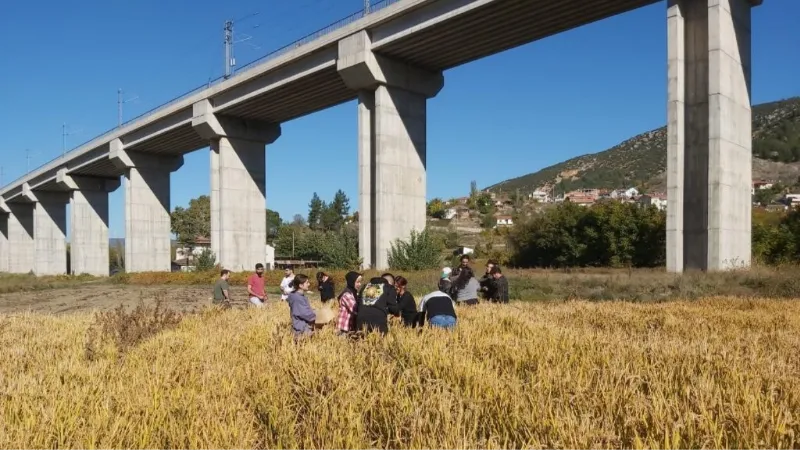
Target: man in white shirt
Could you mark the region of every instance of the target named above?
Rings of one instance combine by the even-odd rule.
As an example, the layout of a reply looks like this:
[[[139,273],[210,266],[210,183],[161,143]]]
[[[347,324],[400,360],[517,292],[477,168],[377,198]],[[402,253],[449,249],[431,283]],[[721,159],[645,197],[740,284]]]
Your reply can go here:
[[[289,266],[285,268],[285,275],[280,284],[281,296],[281,300],[285,301],[288,299],[288,295],[293,291],[292,283],[294,276],[293,269]]]

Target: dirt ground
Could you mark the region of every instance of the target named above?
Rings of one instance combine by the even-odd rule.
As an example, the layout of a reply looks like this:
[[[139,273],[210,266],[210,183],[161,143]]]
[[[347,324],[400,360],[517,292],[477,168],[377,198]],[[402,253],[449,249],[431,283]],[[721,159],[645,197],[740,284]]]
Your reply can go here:
[[[0,294],[0,314],[10,314],[28,312],[55,314],[89,313],[93,311],[113,309],[120,305],[131,308],[142,301],[146,304],[154,304],[159,297],[163,300],[165,305],[172,309],[189,312],[194,311],[211,304],[212,286],[143,286],[100,284],[86,284],[69,288]],[[234,307],[241,308],[248,307],[245,287],[233,286],[231,294]],[[279,301],[280,297],[277,292],[268,290],[268,301],[272,302]]]

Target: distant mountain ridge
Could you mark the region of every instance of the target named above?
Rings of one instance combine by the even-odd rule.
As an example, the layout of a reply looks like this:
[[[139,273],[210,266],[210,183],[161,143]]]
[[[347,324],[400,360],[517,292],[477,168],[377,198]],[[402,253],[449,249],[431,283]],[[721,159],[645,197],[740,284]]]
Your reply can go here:
[[[555,186],[558,193],[584,188],[612,189],[633,186],[641,187],[649,191],[666,191],[666,126],[638,135],[602,152],[580,156],[523,176],[503,181],[486,188],[493,191],[512,191],[531,192],[537,189]],[[795,183],[800,175],[800,96],[787,99],[753,106],[753,178]]]

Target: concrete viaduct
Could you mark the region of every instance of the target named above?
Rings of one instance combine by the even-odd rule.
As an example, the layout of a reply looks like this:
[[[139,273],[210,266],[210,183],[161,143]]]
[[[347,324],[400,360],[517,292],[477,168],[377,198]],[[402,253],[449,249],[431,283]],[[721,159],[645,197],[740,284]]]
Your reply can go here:
[[[182,166],[184,154],[210,146],[212,246],[221,264],[234,270],[247,270],[262,259],[265,239],[265,148],[281,136],[281,123],[357,98],[360,253],[366,267],[386,268],[389,243],[425,226],[426,174],[426,103],[444,87],[443,71],[467,62],[656,2],[648,0],[385,0],[361,17],[223,81],[186,95],[103,135],[36,169],[0,190],[0,272],[51,274],[66,273],[66,205],[71,203],[71,265],[73,273],[108,274],[108,192],[124,185],[126,235],[125,256],[127,272],[170,270],[170,174]],[[668,271],[679,272],[687,268],[722,270],[736,264],[750,265],[751,104],[750,99],[751,8],[762,0],[669,0],[666,13],[668,36],[668,206],[667,243]]]

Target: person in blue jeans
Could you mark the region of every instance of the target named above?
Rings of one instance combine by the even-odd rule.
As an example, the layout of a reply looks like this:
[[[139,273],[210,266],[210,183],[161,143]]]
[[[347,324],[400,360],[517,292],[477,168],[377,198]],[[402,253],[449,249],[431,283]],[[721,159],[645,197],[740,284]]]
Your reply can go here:
[[[426,295],[421,299],[418,308],[419,313],[418,318],[420,325],[423,325],[426,317],[430,326],[448,329],[454,328],[457,322],[457,318],[455,310],[455,304],[452,298],[445,292],[438,290]]]

